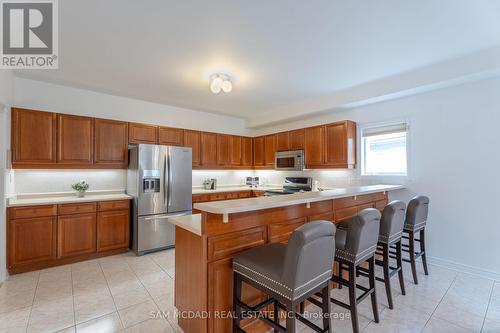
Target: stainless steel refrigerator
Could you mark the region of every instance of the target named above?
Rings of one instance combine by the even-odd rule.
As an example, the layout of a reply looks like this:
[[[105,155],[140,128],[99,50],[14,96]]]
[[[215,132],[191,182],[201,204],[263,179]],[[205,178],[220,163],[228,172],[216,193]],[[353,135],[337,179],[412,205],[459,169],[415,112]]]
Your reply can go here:
[[[133,197],[132,223],[132,249],[139,255],[175,246],[175,227],[167,220],[172,216],[192,214],[192,149],[188,147],[162,146],[158,145],[140,144],[129,147],[129,164],[127,176],[127,193]]]

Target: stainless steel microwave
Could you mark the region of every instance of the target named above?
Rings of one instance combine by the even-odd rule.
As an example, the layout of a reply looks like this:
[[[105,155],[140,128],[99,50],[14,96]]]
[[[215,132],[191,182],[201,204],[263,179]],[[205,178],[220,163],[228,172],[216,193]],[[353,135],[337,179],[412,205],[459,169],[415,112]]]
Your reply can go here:
[[[275,170],[304,170],[304,150],[294,150],[292,151],[281,151],[275,153]]]

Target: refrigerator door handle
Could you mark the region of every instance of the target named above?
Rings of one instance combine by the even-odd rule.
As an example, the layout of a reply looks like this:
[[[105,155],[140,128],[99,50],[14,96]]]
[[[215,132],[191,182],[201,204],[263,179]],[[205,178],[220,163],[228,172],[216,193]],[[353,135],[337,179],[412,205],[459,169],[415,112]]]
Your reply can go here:
[[[172,199],[172,195],[171,191],[172,185],[172,179],[173,175],[172,172],[171,153],[170,149],[169,148],[167,153],[168,169],[168,206],[170,209]],[[170,211],[170,210],[171,209],[167,210]]]
[[[167,206],[167,188],[169,181],[167,171],[167,155],[165,155],[165,157],[163,160],[163,200],[163,205],[166,206]]]

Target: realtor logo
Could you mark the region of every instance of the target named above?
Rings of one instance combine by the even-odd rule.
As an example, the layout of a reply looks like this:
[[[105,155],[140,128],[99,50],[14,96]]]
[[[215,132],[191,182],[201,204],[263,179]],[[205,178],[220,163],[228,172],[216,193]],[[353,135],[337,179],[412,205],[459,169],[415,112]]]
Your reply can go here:
[[[0,0],[0,5],[1,11],[0,16],[2,21],[1,28],[1,59],[0,68],[27,69],[57,69],[58,65],[57,0],[22,1],[20,0]]]

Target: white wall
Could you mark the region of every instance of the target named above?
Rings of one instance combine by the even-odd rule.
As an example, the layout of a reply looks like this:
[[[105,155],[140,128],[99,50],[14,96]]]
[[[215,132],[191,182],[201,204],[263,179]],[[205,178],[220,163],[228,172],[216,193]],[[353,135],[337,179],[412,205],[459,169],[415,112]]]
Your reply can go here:
[[[244,120],[239,118],[174,107],[140,100],[116,96],[80,89],[20,78],[15,78],[14,87],[14,106],[57,112],[128,121],[154,124],[191,129],[206,130],[216,132],[243,135],[247,134]]]
[[[7,187],[8,179],[6,168],[7,160],[7,149],[10,145],[10,127],[8,126],[10,117],[8,109],[12,103],[13,97],[13,75],[11,71],[3,69],[5,70],[0,70],[0,282],[6,279],[6,223],[5,200],[5,193],[10,191],[10,187]]]
[[[428,255],[438,262],[452,265],[456,264],[479,268],[479,272],[500,274],[500,219],[495,209],[498,205],[498,189],[500,182],[500,155],[499,151],[500,137],[500,78],[495,78],[363,107],[263,129],[258,132],[267,133],[345,119],[357,121],[360,125],[379,122],[406,119],[410,121],[410,172],[407,189],[393,193],[390,199],[401,199],[406,201],[416,194],[426,194],[431,200],[427,239]]]

